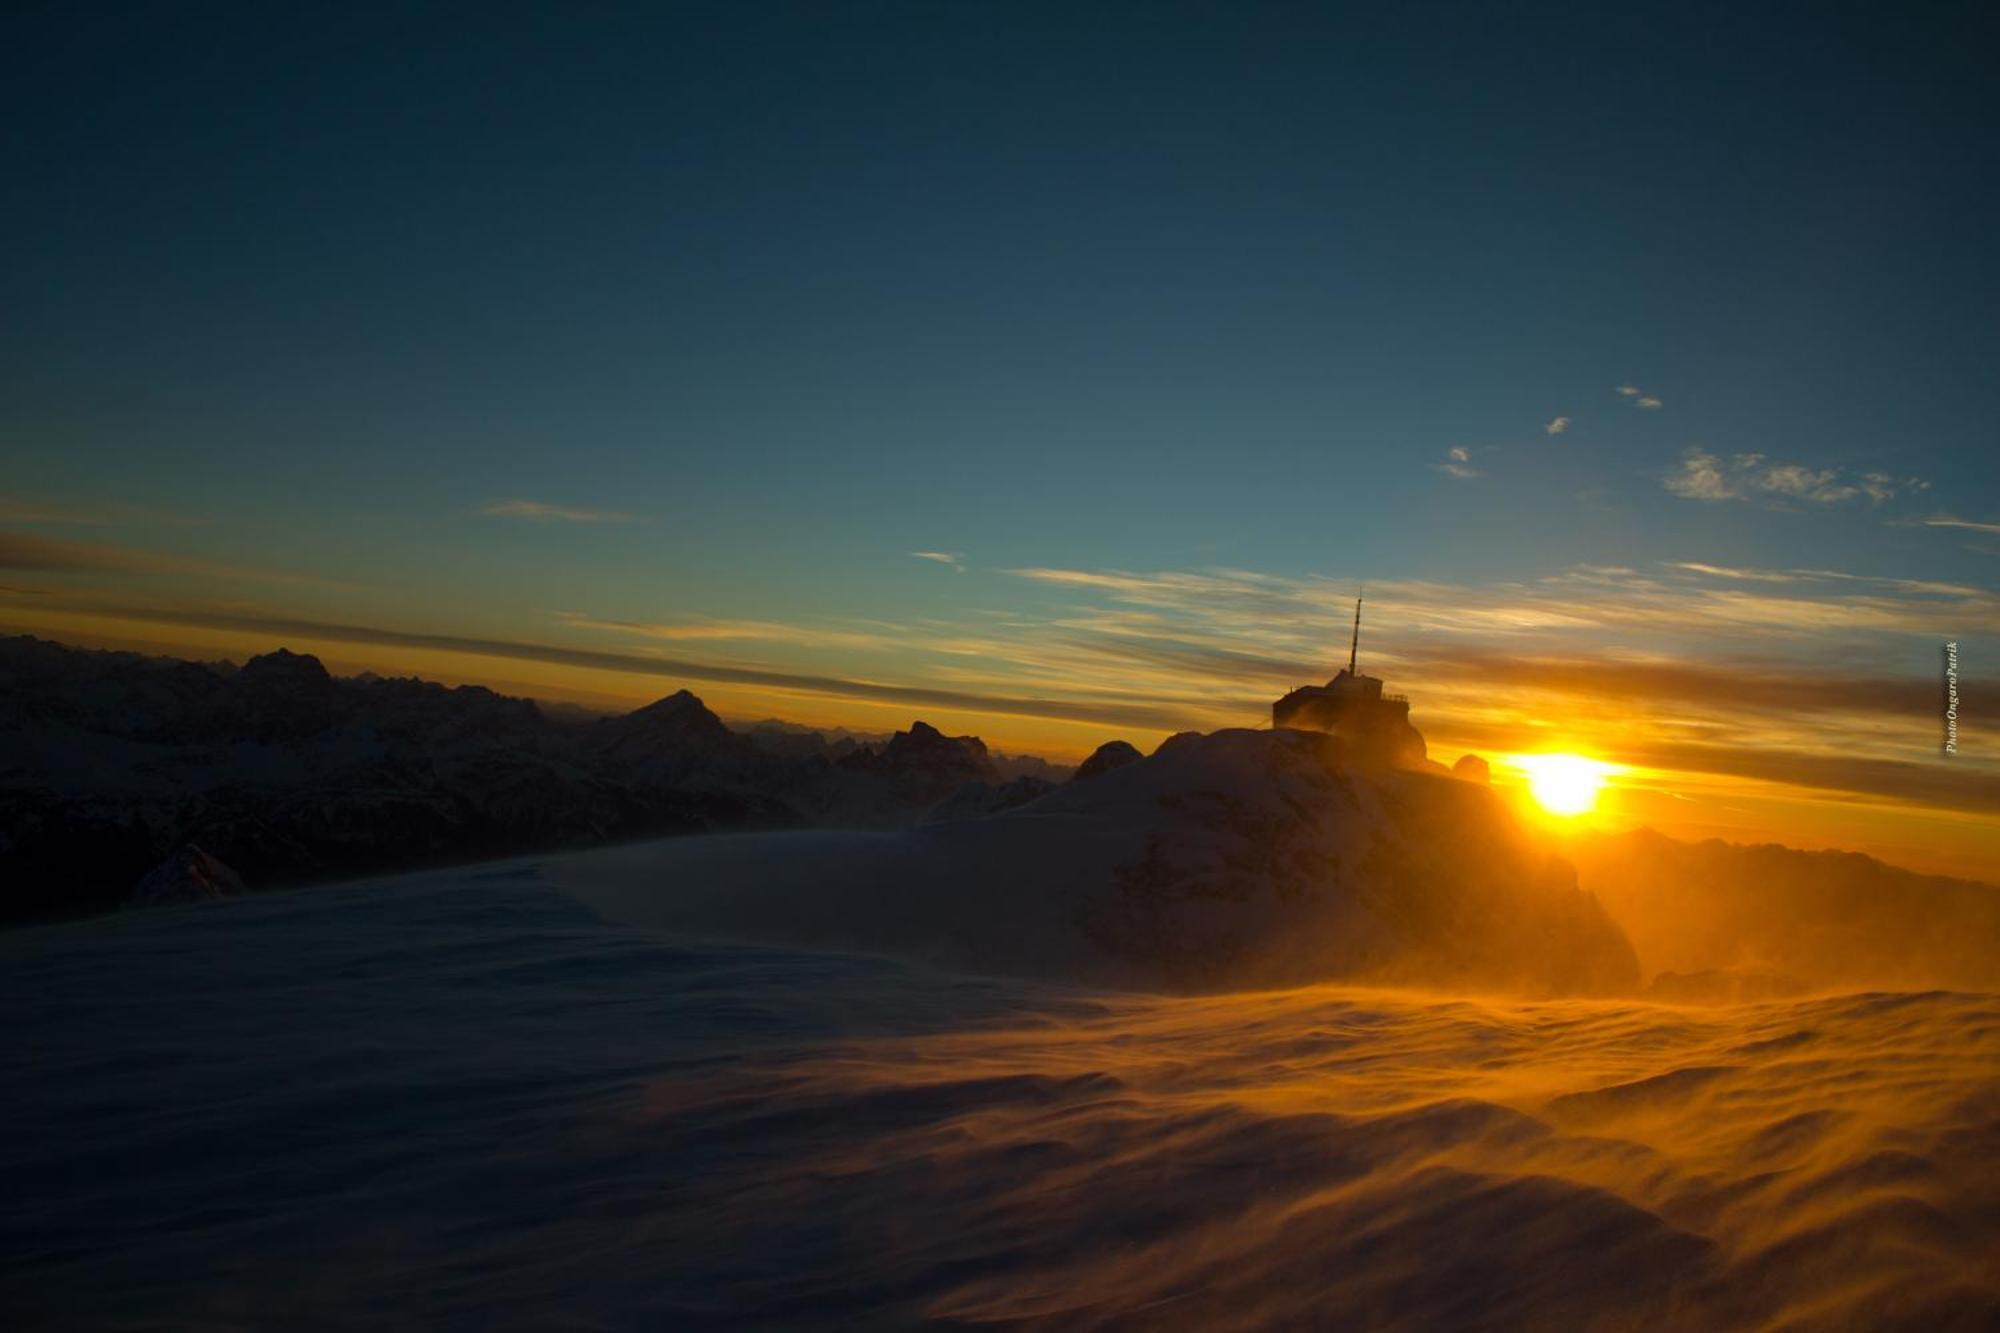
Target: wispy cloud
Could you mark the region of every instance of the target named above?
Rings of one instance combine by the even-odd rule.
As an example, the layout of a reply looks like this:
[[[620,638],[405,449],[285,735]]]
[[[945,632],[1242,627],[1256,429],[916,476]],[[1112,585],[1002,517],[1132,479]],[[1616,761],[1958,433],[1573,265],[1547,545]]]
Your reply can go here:
[[[1548,422],[1544,428],[1546,434],[1553,436],[1563,434],[1570,428],[1572,421],[1570,417],[1559,415]]]
[[[1663,401],[1658,397],[1648,395],[1639,397],[1634,405],[1643,410],[1658,410],[1664,407]]]
[[[1660,410],[1663,406],[1663,402],[1659,397],[1645,392],[1637,386],[1629,384],[1618,385],[1615,392],[1632,402],[1635,407],[1644,410]]]
[[[1741,484],[1726,473],[1726,465],[1713,454],[1698,448],[1690,448],[1684,453],[1679,467],[1664,478],[1664,485],[1667,490],[1684,498],[1705,501],[1718,501],[1742,497]]]
[[[557,616],[562,623],[576,628],[671,642],[774,643],[807,648],[877,649],[897,646],[904,641],[895,635],[786,622],[698,618],[675,622],[650,622],[600,618],[564,611]]]
[[[1464,446],[1454,446],[1447,451],[1446,460],[1429,464],[1432,469],[1455,479],[1463,480],[1475,478],[1483,475],[1479,469],[1471,465],[1471,451]]]
[[[1694,640],[1717,652],[1730,643],[1813,642],[1830,632],[1894,634],[1926,633],[1939,622],[1965,626],[1965,632],[2000,631],[2000,592],[1941,582],[1873,577],[1823,570],[1750,570],[1678,561],[1653,572],[1622,567],[1580,566],[1532,580],[1472,585],[1414,580],[1371,580],[1370,602],[1380,601],[1401,632],[1430,636],[1590,643],[1614,640],[1631,648],[1641,636],[1665,642]],[[1239,570],[1134,572],[1027,568],[1004,571],[1015,576],[1097,594],[1119,610],[1099,613],[1098,629],[1117,623],[1149,635],[1169,634],[1208,644],[1253,643],[1266,654],[1284,645],[1319,646],[1341,638],[1351,609],[1351,580],[1284,577]]]
[[[563,505],[525,499],[505,499],[483,505],[478,512],[489,517],[515,518],[539,522],[616,523],[629,521],[632,516],[624,512],[586,507]]]
[[[1854,474],[1837,467],[1817,468],[1802,464],[1774,462],[1757,453],[1737,454],[1727,460],[1696,446],[1685,451],[1677,467],[1666,474],[1662,482],[1668,491],[1683,498],[1709,502],[1735,500],[1781,505],[1794,501],[1818,505],[1837,505],[1860,499],[1879,505],[1905,494],[1929,489],[1929,483],[1914,477],[1898,478],[1876,471]]]
[[[1910,525],[1965,530],[1988,534],[2000,534],[2000,522],[1984,522],[1957,518],[1949,515],[1941,514],[1913,520]]]
[[[966,572],[962,556],[957,553],[938,551],[914,551],[909,553],[914,558],[946,566],[960,573]]]

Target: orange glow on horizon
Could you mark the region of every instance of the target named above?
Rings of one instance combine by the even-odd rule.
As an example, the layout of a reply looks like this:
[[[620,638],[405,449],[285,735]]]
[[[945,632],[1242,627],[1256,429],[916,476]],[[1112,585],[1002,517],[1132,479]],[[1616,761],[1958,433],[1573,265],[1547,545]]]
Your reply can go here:
[[[1673,838],[1857,850],[1919,871],[2000,882],[2000,829],[1989,813],[1885,794],[1800,785],[1782,780],[1694,768],[1663,767],[1643,758],[1648,743],[1661,739],[1640,713],[1578,708],[1561,729],[1540,722],[1552,714],[1541,700],[1467,699],[1441,688],[1419,721],[1434,759],[1470,753],[1491,757],[1494,783],[1523,815],[1559,833],[1651,827]],[[464,649],[406,647],[298,634],[278,635],[150,620],[128,609],[84,610],[22,604],[0,606],[9,633],[29,632],[79,646],[237,660],[283,645],[318,655],[336,673],[413,674],[445,684],[481,684],[508,693],[616,712],[638,707],[686,685],[724,719],[741,723],[772,717],[819,728],[885,734],[922,719],[951,734],[975,734],[996,750],[1075,764],[1106,740],[1123,739],[1150,753],[1169,733],[1142,727],[836,696],[795,688],[674,678],[497,656]],[[1554,794],[1559,775],[1539,790],[1526,761],[1537,763],[1554,755],[1607,765],[1589,803],[1570,814],[1583,796]],[[1204,710],[1190,702],[1194,729],[1266,725],[1267,719],[1243,709]],[[1779,748],[1800,743],[1773,731],[1755,742]]]

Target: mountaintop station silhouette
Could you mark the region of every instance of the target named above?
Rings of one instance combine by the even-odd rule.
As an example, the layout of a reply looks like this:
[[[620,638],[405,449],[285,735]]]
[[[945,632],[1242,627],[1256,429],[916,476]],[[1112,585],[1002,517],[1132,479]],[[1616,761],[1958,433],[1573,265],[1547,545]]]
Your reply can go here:
[[[1272,705],[1273,727],[1328,732],[1342,739],[1345,756],[1357,763],[1373,766],[1420,767],[1426,765],[1426,744],[1420,732],[1409,721],[1409,701],[1403,694],[1384,695],[1382,679],[1357,672],[1358,642],[1362,597],[1357,597],[1349,664],[1324,686],[1306,685],[1293,690]]]

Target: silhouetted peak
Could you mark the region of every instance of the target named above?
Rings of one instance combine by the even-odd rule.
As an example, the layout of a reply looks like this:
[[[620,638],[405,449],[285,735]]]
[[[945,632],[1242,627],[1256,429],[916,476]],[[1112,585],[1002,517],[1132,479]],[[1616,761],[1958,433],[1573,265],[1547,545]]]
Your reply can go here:
[[[728,729],[700,698],[685,688],[626,714],[626,721],[671,727],[677,730],[698,730],[702,732],[727,733]]]
[[[739,739],[695,694],[683,689],[618,718],[599,724],[609,729],[603,735],[617,737],[625,744],[637,743],[649,754],[660,746],[695,747],[704,753],[735,742]]]
[[[966,781],[996,782],[999,777],[983,741],[975,736],[949,737],[927,723],[916,720],[908,731],[898,731],[881,747],[860,747],[839,756],[837,762],[848,771],[875,773],[887,778],[911,799],[941,799]]]
[[[1078,768],[1072,778],[1071,782],[1081,782],[1142,759],[1141,751],[1124,740],[1113,740],[1098,747]]]
[[[165,859],[135,885],[127,901],[128,906],[154,906],[196,901],[212,901],[241,896],[246,891],[243,880],[234,870],[193,843],[187,843]]]
[[[711,714],[702,700],[690,691],[684,688],[633,711],[631,716],[665,716]]]
[[[1490,783],[1490,764],[1482,757],[1471,752],[1461,756],[1452,766],[1451,773],[1460,779],[1485,783]]]
[[[311,686],[323,686],[330,683],[332,678],[318,658],[312,655],[295,653],[283,647],[271,652],[251,657],[237,674],[237,679],[246,684],[299,684]]]
[[[893,759],[933,754],[950,754],[985,763],[988,749],[979,737],[970,735],[954,737],[947,736],[931,725],[919,720],[914,722],[909,731],[895,733],[883,753]]]

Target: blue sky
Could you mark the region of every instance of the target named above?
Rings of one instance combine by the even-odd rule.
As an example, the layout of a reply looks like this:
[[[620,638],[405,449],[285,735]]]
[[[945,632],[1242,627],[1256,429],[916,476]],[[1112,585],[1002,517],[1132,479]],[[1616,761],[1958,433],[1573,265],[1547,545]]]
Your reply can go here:
[[[1827,626],[1780,642],[1696,629],[1672,642],[1608,628],[1591,652],[1862,659],[1912,678],[1933,668],[1939,634],[1988,635],[2000,545],[1999,519],[1995,122],[1981,6],[723,5],[606,7],[31,6],[14,12],[0,65],[10,206],[0,212],[0,435],[15,622],[53,607],[301,617],[343,625],[649,650],[663,640],[584,622],[679,628],[675,651],[741,665],[950,686],[919,640],[997,624],[1032,639],[1103,606],[1103,591],[1004,571],[1247,572],[1335,595],[1358,582],[1460,589],[1467,607],[1578,569],[1818,571],[1957,587],[1935,624]],[[1443,595],[1406,600],[1405,638],[1427,617]]]

